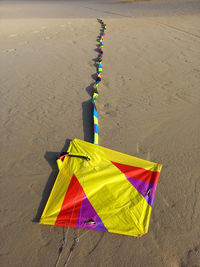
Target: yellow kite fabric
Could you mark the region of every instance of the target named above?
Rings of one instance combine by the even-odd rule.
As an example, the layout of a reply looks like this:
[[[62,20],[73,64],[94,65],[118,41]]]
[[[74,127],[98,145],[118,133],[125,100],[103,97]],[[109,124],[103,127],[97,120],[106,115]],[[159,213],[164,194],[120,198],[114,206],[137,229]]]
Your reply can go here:
[[[68,152],[63,161],[59,161],[59,172],[53,188],[45,208],[41,217],[40,223],[44,224],[68,226],[73,227],[110,232],[134,236],[144,235],[148,230],[150,217],[157,184],[162,165],[144,160],[118,152],[80,140],[74,139],[70,144]]]

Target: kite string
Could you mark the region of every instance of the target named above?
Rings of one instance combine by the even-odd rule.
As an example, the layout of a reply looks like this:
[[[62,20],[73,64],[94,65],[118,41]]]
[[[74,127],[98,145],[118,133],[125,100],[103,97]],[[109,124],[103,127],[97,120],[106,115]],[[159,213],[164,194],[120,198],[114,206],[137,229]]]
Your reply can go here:
[[[75,242],[75,239],[70,249],[70,252],[65,263],[64,267],[67,267],[69,261],[72,253],[74,249],[77,242]],[[83,233],[83,234],[78,237],[79,240],[84,236],[87,234],[89,234],[87,233],[91,230],[87,230],[87,231]]]
[[[73,208],[70,218],[67,228],[67,230],[65,233],[65,226],[63,226],[63,237],[61,247],[59,248],[59,252],[55,266],[56,267],[58,267],[60,260],[61,255],[64,248],[67,242],[67,238],[69,230],[69,226],[71,225],[71,221],[73,216],[77,201],[76,201],[77,199],[75,198],[73,203]],[[76,243],[80,242],[79,241],[79,237],[75,237],[74,240],[74,241],[71,248],[70,247],[70,252],[72,252],[72,247],[74,248]],[[79,196],[80,188],[80,186],[76,195],[76,197]]]
[[[93,94],[92,100],[93,106],[93,111],[94,131],[94,144],[98,144],[98,137],[99,133],[98,124],[98,115],[96,107],[95,102],[98,97],[98,93],[97,88],[101,80],[102,67],[103,49],[103,45],[104,47],[103,41],[107,27],[101,19],[97,19],[100,24],[101,22],[102,28],[100,32],[100,43],[99,58],[98,60],[99,62],[97,70],[97,75],[95,87]],[[76,201],[74,199],[74,204],[71,216],[70,215],[70,220],[67,227],[66,233],[63,226],[63,237],[61,246],[59,250],[59,254],[56,263],[55,267],[58,267],[60,260],[61,255],[64,248],[67,242],[67,238],[69,230],[69,226],[71,225],[71,221],[73,216],[76,205]],[[78,229],[78,232],[76,237],[75,237],[68,256],[66,261],[64,265],[66,267],[68,263],[72,253],[76,245],[79,241],[79,239],[89,232],[89,230],[81,235],[80,234],[80,229]],[[81,211],[80,209],[79,223],[78,221],[79,227],[80,225]],[[80,187],[77,193],[77,195],[79,195]],[[84,173],[83,180],[83,185],[84,183],[84,178],[85,174]],[[84,172],[86,168],[86,166],[85,165]]]
[[[95,103],[97,98],[98,98],[98,93],[97,88],[99,84],[101,81],[102,75],[101,77],[102,70],[102,66],[103,50],[103,46],[104,46],[103,42],[107,27],[105,23],[101,19],[97,19],[98,21],[102,26],[102,27],[100,31],[100,40],[99,59],[99,64],[97,70],[97,75],[94,92],[93,93],[92,101],[93,105],[93,112],[94,130],[94,144],[98,144],[99,129],[98,128],[98,115]],[[74,240],[74,244],[73,242],[72,246],[70,250],[70,253],[66,261],[65,266],[66,267],[68,263],[76,243],[78,243],[80,238],[80,229],[78,229],[78,233],[76,238]],[[81,209],[78,223],[80,228]],[[84,179],[85,173],[83,176],[83,185],[84,183]],[[69,226],[67,232],[67,234],[69,230]],[[84,172],[86,168],[85,166],[84,170]],[[85,234],[84,232],[82,236]]]
[[[65,233],[64,226],[63,227],[63,237],[61,246],[60,246],[58,255],[55,265],[55,267],[58,267],[60,260],[61,254],[64,248],[67,241]]]
[[[78,228],[79,226],[76,237],[74,239],[72,246],[71,246],[69,254],[65,262],[65,263],[64,267],[67,267],[67,265],[69,261],[73,251],[76,245],[79,242],[80,238],[86,233],[83,233],[80,237],[80,229],[81,221],[80,223],[81,217],[81,207],[80,209],[80,213],[78,219]],[[82,187],[84,187],[85,175],[87,167],[87,165],[88,161],[85,161],[84,164],[84,166],[81,178],[82,182]],[[69,227],[68,228],[69,230]]]
[[[76,244],[80,241],[76,242],[75,238],[74,241],[70,249],[70,251],[66,261],[64,265],[64,267],[67,267],[69,261],[73,251],[76,245]],[[78,237],[79,240],[89,232],[89,230],[87,230],[87,231],[83,233],[83,234]]]
[[[102,26],[101,30],[100,31],[100,41],[99,60],[99,64],[97,70],[97,75],[95,87],[92,99],[92,102],[94,106],[93,112],[94,128],[94,144],[98,144],[98,133],[99,135],[98,126],[98,115],[97,110],[95,104],[95,102],[98,97],[98,93],[97,88],[101,80],[102,67],[103,49],[104,43],[103,45],[104,35],[105,37],[107,27],[105,23],[101,19],[97,19],[98,21]],[[79,227],[78,230],[77,236],[74,240],[74,242],[70,250],[70,253],[65,264],[65,267],[66,267],[72,252],[76,244],[77,243],[78,243],[81,236],[85,235],[87,232],[82,234],[80,237],[80,229]],[[80,209],[80,214],[78,224],[80,228],[81,210]],[[83,184],[84,186],[84,181],[85,173],[83,173],[82,180],[83,180]],[[87,171],[86,170],[86,166],[87,162],[85,162],[84,172]],[[69,227],[68,227],[67,232],[68,234],[69,228]],[[71,217],[70,220],[71,222]]]
[[[103,42],[104,36],[106,35],[106,31],[107,27],[105,23],[101,19],[97,19],[97,20],[100,24],[101,22],[102,28],[100,32],[100,42],[99,59],[99,65],[97,71],[97,77],[94,91],[92,101],[94,105],[94,114],[96,109],[95,102],[98,96],[98,93],[97,88],[101,80],[102,67],[103,49],[102,49],[104,45]],[[97,141],[96,144],[98,144],[98,132],[95,136],[95,130],[94,132],[94,142],[95,144],[95,140]],[[78,233],[76,238],[74,238],[78,241],[79,241],[80,229],[79,227],[78,229]],[[81,210],[80,209],[80,214],[78,223],[80,227]],[[84,168],[84,173],[86,170],[86,166],[87,162],[86,160]],[[82,181],[83,179],[83,184],[84,186],[84,181],[85,173],[83,175]],[[96,121],[94,117],[94,131],[95,129],[95,121]],[[98,116],[96,113],[97,117],[97,127],[98,125]],[[72,213],[72,215],[70,218],[70,222],[69,224],[71,223],[71,219],[73,215]],[[67,234],[69,230],[69,227],[68,225]],[[73,212],[74,214],[74,209]],[[96,139],[95,138],[96,135]],[[96,112],[97,114],[97,111]],[[94,115],[95,117],[95,114]]]

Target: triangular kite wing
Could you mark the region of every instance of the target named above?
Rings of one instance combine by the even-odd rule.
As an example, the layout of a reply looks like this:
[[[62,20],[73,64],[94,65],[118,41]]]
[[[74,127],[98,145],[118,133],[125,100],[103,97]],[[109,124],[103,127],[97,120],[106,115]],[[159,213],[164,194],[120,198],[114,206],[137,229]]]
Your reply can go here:
[[[138,236],[146,233],[148,229],[151,211],[157,183],[161,169],[161,165],[144,160],[118,152],[77,139],[73,139],[68,150],[69,156],[65,156],[53,188],[39,223],[55,225],[59,225],[117,233],[134,236]],[[69,155],[82,155],[81,157]]]

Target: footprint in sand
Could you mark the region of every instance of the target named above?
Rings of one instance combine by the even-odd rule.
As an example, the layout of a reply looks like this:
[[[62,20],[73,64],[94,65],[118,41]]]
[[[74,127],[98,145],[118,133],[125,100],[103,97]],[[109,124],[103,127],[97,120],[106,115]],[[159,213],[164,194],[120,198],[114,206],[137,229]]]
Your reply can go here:
[[[104,113],[111,117],[116,117],[117,116],[117,112],[113,110],[108,110],[110,111],[107,111]]]
[[[183,267],[190,266],[200,266],[200,248],[199,246],[195,246],[195,247],[189,250],[188,251],[187,253],[185,263],[183,260]]]
[[[11,53],[16,51],[16,49],[5,49],[7,50],[3,50],[2,52],[7,53]]]
[[[136,151],[138,154],[140,150],[139,147],[139,143],[137,143],[136,146]]]
[[[151,160],[151,156],[150,152],[147,152],[146,160],[150,161]]]
[[[9,38],[13,38],[17,36],[19,34],[12,34],[7,37]]]
[[[36,30],[32,32],[32,33],[36,34],[41,32],[37,30]]]
[[[18,45],[23,45],[28,44],[28,41],[22,41],[24,42],[19,42]]]

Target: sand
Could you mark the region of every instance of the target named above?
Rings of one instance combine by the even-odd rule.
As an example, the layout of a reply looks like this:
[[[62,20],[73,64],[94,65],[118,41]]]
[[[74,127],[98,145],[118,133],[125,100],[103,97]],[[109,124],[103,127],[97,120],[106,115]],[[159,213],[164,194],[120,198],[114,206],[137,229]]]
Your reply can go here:
[[[82,235],[69,260],[68,266],[83,267],[141,266],[164,267],[177,267],[200,266],[200,185],[199,181],[200,163],[200,69],[199,64],[200,30],[199,1],[164,1],[127,4],[85,1],[63,2],[1,2],[0,41],[1,88],[0,95],[1,119],[0,131],[1,175],[0,203],[1,207],[0,262],[2,267],[13,266],[34,266],[50,267],[55,265],[65,228],[40,225],[38,221],[57,175],[56,158],[62,150],[66,149],[70,139],[78,138],[91,142],[91,110],[90,95],[96,73],[95,60],[97,56],[96,45],[100,27],[95,18],[101,14],[108,26],[108,31],[105,39],[103,79],[99,91],[100,95],[97,103],[100,120],[100,144],[109,148],[163,164],[163,169],[159,181],[148,234],[138,239],[132,237],[100,232],[69,229],[67,234],[68,240],[60,258],[59,267],[64,265],[75,235]]]

